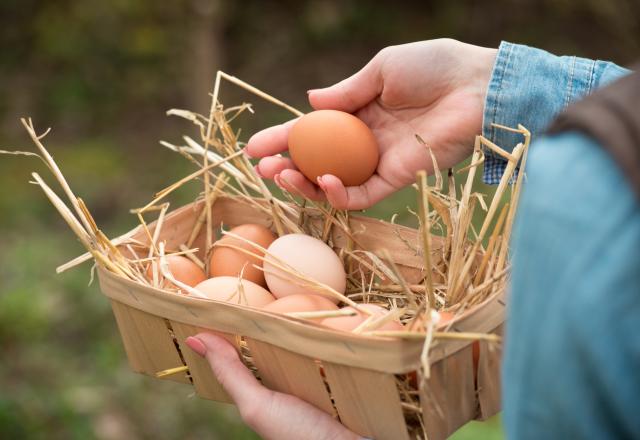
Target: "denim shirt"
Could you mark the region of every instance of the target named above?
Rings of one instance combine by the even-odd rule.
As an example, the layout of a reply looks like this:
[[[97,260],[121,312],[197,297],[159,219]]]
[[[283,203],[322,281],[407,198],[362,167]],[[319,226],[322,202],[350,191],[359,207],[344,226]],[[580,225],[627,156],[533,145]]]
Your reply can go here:
[[[485,102],[483,121],[483,135],[499,146],[510,152],[517,143],[523,141],[520,135],[491,127],[492,123],[513,127],[522,124],[535,136],[541,134],[558,113],[572,102],[628,72],[613,63],[570,56],[556,56],[542,50],[526,46],[502,42],[499,48]],[[498,184],[506,166],[504,159],[487,149],[485,153],[484,182],[490,184]]]
[[[503,419],[508,439],[587,439],[640,438],[640,239],[640,205],[621,172],[605,150],[593,140],[577,132],[538,138],[550,120],[570,102],[625,74],[626,70],[610,63],[573,57],[557,57],[542,50],[503,42],[499,50],[485,105],[484,134],[499,145],[510,149],[521,140],[510,133],[491,129],[492,122],[515,127],[519,123],[530,129],[533,135],[524,187],[512,243],[513,263],[503,366]],[[485,181],[495,184],[507,164],[490,154],[485,163]]]

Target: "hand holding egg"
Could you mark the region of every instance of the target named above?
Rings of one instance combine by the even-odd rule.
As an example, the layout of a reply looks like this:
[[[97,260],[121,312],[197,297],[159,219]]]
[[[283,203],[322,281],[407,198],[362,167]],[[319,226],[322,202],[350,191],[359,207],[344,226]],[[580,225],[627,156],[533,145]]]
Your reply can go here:
[[[468,45],[451,39],[440,39],[388,47],[381,51],[358,72],[330,87],[308,91],[309,101],[314,110],[336,110],[352,114],[369,127],[377,142],[379,150],[379,162],[373,175],[363,183],[349,183],[328,169],[318,180],[309,180],[304,166],[292,155],[293,159],[274,156],[290,148],[289,142],[296,120],[258,132],[249,140],[245,151],[250,157],[262,158],[257,169],[263,177],[271,179],[290,192],[300,191],[308,198],[316,200],[326,199],[337,209],[359,209],[368,208],[385,197],[413,182],[417,171],[425,169],[429,175],[433,172],[433,164],[427,148],[415,139],[417,133],[431,147],[441,169],[449,168],[471,155],[475,135],[481,131],[485,96],[497,50]],[[332,145],[318,147],[329,156]],[[355,161],[350,166],[355,169],[361,164]]]
[[[312,199],[324,199],[326,193],[329,200],[335,207],[340,207],[341,199],[349,198],[346,187],[351,190],[359,189],[366,192],[371,185],[375,187],[383,183],[375,172],[380,158],[380,150],[376,137],[369,127],[359,118],[349,113],[326,109],[312,112],[286,124],[272,128],[287,132],[278,134],[278,142],[285,143],[284,148],[278,147],[277,152],[288,149],[291,158],[277,157],[267,157],[261,160],[256,169],[261,176],[271,178],[281,187],[295,194],[301,194]],[[257,147],[253,147],[263,137],[269,136],[269,129],[251,138],[245,152],[252,156]],[[337,197],[330,197],[333,192]],[[328,192],[331,188],[336,191]]]

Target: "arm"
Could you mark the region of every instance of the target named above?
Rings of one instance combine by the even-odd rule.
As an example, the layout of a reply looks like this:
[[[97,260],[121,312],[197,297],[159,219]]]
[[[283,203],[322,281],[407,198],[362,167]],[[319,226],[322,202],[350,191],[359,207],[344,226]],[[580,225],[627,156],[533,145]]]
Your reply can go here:
[[[269,390],[260,384],[240,360],[237,352],[226,340],[212,333],[208,332],[199,334],[186,340],[187,345],[198,354],[206,358],[210,365],[213,373],[237,406],[243,421],[265,439],[284,440],[357,440],[362,438],[350,431],[329,415],[297,397]]]
[[[385,48],[357,73],[333,86],[309,91],[309,102],[314,109],[336,109],[353,113],[370,126],[380,145],[380,163],[373,177],[359,187],[346,187],[333,175],[324,175],[316,182],[307,181],[290,159],[277,156],[286,151],[288,135],[293,121],[258,132],[249,140],[245,151],[250,157],[261,158],[256,170],[265,178],[272,179],[282,188],[315,200],[327,199],[334,207],[341,209],[361,209],[369,207],[399,189],[412,183],[418,170],[433,171],[429,153],[413,137],[418,133],[433,150],[441,168],[450,168],[471,154],[474,136],[480,132],[503,148],[512,149],[517,140],[512,134],[491,128],[491,122],[515,127],[519,122],[535,134],[541,132],[555,115],[570,102],[624,74],[625,70],[611,63],[574,57],[558,57],[542,50],[504,42],[498,50],[475,46],[448,39],[412,43]],[[496,184],[507,164],[488,152],[485,168],[485,181]]]
[[[527,166],[527,184],[523,190],[512,246],[514,253],[503,368],[503,417],[508,439],[547,439],[582,438],[605,439],[640,437],[640,420],[637,416],[640,405],[640,376],[636,373],[640,362],[640,340],[637,336],[637,327],[640,320],[640,246],[640,205],[618,166],[603,148],[587,137],[574,133],[542,138],[533,144]]]
[[[298,171],[291,160],[277,155],[286,151],[288,135],[294,121],[266,129],[250,138],[245,150],[250,157],[261,158],[256,170],[265,178],[272,179],[280,186],[293,193],[301,193],[308,198],[318,200],[326,199],[335,207],[341,209],[360,209],[367,208],[396,191],[414,182],[416,172],[422,170],[433,171],[430,155],[427,149],[415,139],[418,133],[432,149],[441,168],[448,168],[465,159],[472,152],[474,136],[481,131],[483,103],[497,49],[479,47],[448,39],[439,39],[383,48],[366,66],[352,76],[330,87],[309,91],[309,102],[314,109],[336,109],[355,114],[369,126],[378,140],[380,159],[376,173],[361,186],[345,187],[337,177],[328,174],[321,176],[317,182],[310,182]]]
[[[493,128],[492,123],[513,127],[521,124],[531,131],[534,138],[543,132],[554,117],[570,103],[590,93],[596,89],[626,74],[627,70],[612,63],[570,56],[556,56],[545,51],[527,46],[503,42],[499,48],[485,100],[482,131],[484,136],[499,146],[509,151],[521,140],[520,136],[506,131]],[[486,149],[485,154],[486,161],[484,177],[485,183],[498,184],[506,166],[505,160]]]

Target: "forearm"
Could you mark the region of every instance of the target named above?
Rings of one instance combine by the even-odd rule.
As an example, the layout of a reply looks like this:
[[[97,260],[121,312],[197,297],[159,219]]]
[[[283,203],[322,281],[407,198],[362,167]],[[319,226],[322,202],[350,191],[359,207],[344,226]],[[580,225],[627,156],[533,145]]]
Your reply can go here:
[[[494,123],[512,127],[522,124],[531,132],[534,137],[544,131],[553,118],[570,103],[577,100],[598,88],[628,73],[629,71],[613,63],[570,56],[557,56],[542,50],[526,46],[503,42],[499,48],[485,100],[483,120],[483,135],[499,146],[509,151],[522,139],[520,135],[492,127]],[[484,179],[486,183],[497,183],[507,163],[491,152],[486,152],[486,159]]]
[[[638,289],[640,276],[640,206],[622,171],[603,147],[591,138],[577,132],[567,132],[559,135],[547,136],[534,143],[527,165],[527,185],[522,194],[512,242],[513,264],[503,362],[503,418],[508,438],[640,438],[640,423],[637,416],[640,381],[636,366],[640,357],[640,343],[635,335],[640,316]]]

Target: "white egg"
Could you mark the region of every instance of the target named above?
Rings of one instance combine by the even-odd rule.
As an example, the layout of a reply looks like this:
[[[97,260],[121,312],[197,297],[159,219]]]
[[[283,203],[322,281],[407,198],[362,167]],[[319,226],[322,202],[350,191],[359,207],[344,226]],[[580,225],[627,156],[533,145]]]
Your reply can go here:
[[[290,234],[279,237],[269,247],[264,265],[266,282],[273,295],[278,298],[295,294],[318,294],[324,296],[336,303],[340,300],[329,293],[322,293],[308,287],[303,287],[296,281],[296,277],[289,274],[270,263],[281,261],[305,276],[326,285],[343,294],[346,288],[346,274],[341,260],[333,250],[323,242],[310,236],[302,234]]]

